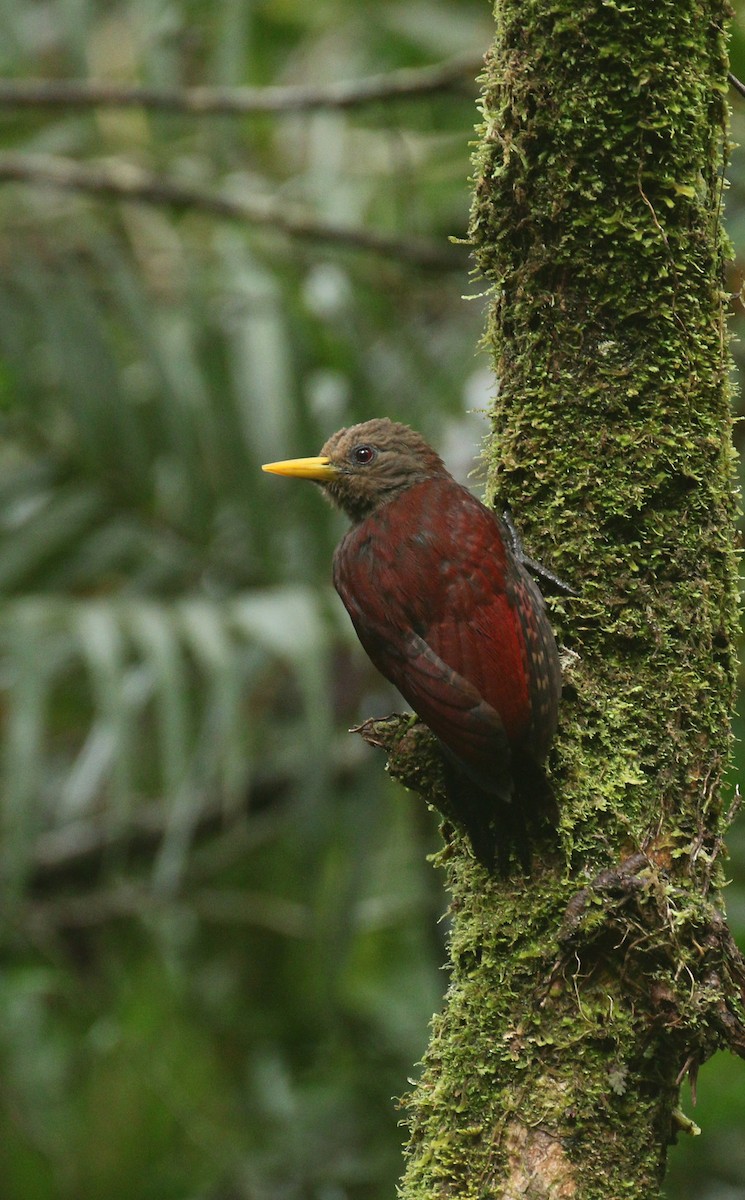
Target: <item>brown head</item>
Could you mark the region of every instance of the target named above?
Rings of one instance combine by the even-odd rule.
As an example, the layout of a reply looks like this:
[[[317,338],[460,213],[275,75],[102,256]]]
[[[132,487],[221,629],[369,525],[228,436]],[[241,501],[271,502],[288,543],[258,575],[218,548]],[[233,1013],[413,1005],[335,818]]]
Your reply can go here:
[[[321,485],[332,502],[342,509],[355,523],[363,520],[378,508],[406,489],[429,478],[448,475],[442,460],[420,435],[407,426],[382,418],[376,418],[352,427],[341,429],[327,440],[318,457],[266,464],[262,469],[272,473],[313,479]]]

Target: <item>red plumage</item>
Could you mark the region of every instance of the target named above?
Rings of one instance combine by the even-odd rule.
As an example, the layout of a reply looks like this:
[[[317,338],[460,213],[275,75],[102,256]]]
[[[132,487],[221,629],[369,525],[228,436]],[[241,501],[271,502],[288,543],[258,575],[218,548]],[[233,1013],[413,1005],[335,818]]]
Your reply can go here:
[[[334,555],[334,582],[373,665],[392,682],[438,738],[447,758],[451,808],[468,833],[477,856],[491,866],[496,840],[504,857],[504,843],[525,832],[525,810],[538,809],[546,788],[542,765],[556,728],[561,679],[557,649],[540,593],[519,559],[504,524],[448,473],[436,453],[407,428],[387,421],[372,421],[334,435],[324,447],[324,458],[271,465],[301,475],[298,464],[328,463],[329,480],[323,480],[333,500],[346,509],[354,523]]]

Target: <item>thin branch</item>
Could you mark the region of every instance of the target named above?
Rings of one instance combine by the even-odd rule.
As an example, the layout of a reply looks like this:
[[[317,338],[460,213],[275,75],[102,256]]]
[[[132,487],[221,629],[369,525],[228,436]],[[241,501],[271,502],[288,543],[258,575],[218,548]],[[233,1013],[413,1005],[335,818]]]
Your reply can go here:
[[[268,228],[297,239],[366,252],[430,270],[463,270],[465,257],[460,247],[438,244],[422,237],[397,238],[369,229],[341,226],[318,218],[297,206],[256,195],[235,199],[150,173],[132,164],[117,162],[105,167],[84,165],[56,156],[0,153],[0,182],[27,182],[124,200],[198,211],[212,215]]]
[[[96,107],[139,108],[202,115],[238,115],[316,110],[324,108],[349,109],[369,104],[415,98],[462,88],[474,90],[474,79],[483,67],[483,58],[471,54],[423,68],[408,68],[355,80],[335,82],[327,85],[248,88],[201,87],[177,89],[163,89],[112,83],[103,81],[23,79],[0,81],[0,105],[12,108],[26,107],[83,108]]]
[[[221,925],[244,924],[268,930],[286,937],[303,937],[311,927],[311,915],[303,905],[277,897],[234,889],[203,888],[191,893],[188,897],[164,895],[141,883],[125,882],[79,895],[59,895],[47,900],[30,901],[22,907],[16,919],[21,927],[45,934],[53,930],[93,927],[116,920],[150,916],[171,911],[185,905],[203,921]]]
[[[728,80],[730,83],[741,96],[745,97],[745,85],[730,71],[728,74]]]
[[[73,821],[39,835],[35,841],[31,863],[31,886],[47,888],[66,874],[97,873],[114,852],[152,857],[168,833],[170,818],[169,806],[165,802],[153,801],[134,810],[125,823],[113,825],[89,819]],[[226,858],[219,855],[221,840],[225,835],[240,855],[246,856],[279,834],[286,820],[285,796],[290,784],[289,778],[274,775],[261,784],[252,784],[244,807],[235,813],[226,813],[225,804],[219,796],[206,796],[195,804],[190,817],[195,842],[208,839],[212,850],[210,864],[224,865]]]

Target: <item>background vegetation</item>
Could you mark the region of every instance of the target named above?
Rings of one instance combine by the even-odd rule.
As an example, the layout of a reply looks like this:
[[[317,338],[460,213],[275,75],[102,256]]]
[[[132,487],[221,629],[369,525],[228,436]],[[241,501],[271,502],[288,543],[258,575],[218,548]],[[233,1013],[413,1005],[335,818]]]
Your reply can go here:
[[[3,703],[0,982],[0,1172],[3,1200],[251,1200],[262,1197],[374,1200],[391,1196],[401,1163],[397,1108],[443,990],[444,892],[425,855],[438,844],[433,820],[384,776],[382,761],[345,732],[358,718],[395,707],[395,699],[363,659],[329,583],[330,554],[343,526],[309,486],[261,476],[261,461],[315,451],[335,427],[383,412],[423,429],[465,479],[484,431],[491,380],[478,348],[484,308],[464,250],[447,242],[466,231],[475,66],[493,34],[489,6],[481,0],[391,2],[198,0],[8,1],[0,11],[0,76],[6,80],[88,78],[165,88],[322,85],[451,60],[471,61],[449,89],[343,107],[338,102],[255,115],[207,115],[141,107],[27,106],[0,95],[0,626]],[[701,1071],[695,1115],[704,1135],[671,1151],[670,1197],[722,1200],[745,1193],[745,1071],[721,1054]],[[734,149],[727,205],[735,292],[745,275],[745,156]],[[732,830],[728,906],[733,929],[745,943],[745,821]],[[745,78],[745,8],[734,23],[733,69]],[[733,96],[735,140],[745,143],[745,102]]]

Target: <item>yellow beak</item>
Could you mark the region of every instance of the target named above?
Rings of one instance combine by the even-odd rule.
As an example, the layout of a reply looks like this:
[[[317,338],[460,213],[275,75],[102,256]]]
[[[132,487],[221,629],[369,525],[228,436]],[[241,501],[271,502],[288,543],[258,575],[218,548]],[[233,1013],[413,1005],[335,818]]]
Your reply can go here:
[[[333,466],[329,458],[324,456],[286,460],[262,465],[262,470],[274,474],[312,479],[322,482],[328,482],[338,474],[337,468]]]

